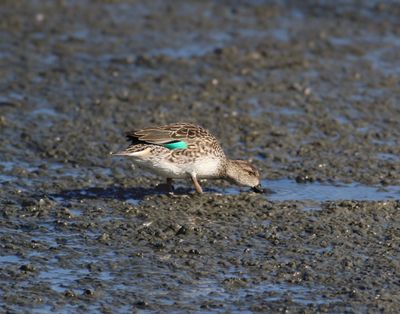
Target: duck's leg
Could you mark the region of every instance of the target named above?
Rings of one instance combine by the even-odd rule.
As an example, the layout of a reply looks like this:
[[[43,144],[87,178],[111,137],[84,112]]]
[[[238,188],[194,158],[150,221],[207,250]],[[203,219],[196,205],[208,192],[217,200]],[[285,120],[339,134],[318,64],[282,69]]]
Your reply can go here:
[[[166,181],[166,183],[161,183],[157,185],[157,188],[160,192],[165,193],[172,193],[174,192],[174,188],[172,184],[173,181],[172,178],[167,178]]]
[[[173,179],[171,178],[167,178],[166,180],[166,184],[169,191],[172,192],[174,191],[173,183]]]
[[[191,175],[191,179],[195,187],[197,193],[202,194],[203,192],[202,188],[199,183],[197,179],[197,177],[195,173],[192,173]]]

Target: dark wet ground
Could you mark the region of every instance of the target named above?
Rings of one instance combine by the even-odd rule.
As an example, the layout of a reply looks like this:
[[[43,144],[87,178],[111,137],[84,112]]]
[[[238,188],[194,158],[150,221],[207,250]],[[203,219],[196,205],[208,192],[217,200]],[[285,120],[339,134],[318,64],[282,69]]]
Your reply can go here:
[[[400,4],[395,1],[289,1],[285,2],[193,1],[31,1],[3,1],[0,5],[0,203],[0,310],[13,313],[162,312],[167,311],[184,312],[398,312],[400,307],[400,226],[400,96]],[[180,181],[176,198],[161,194],[155,187],[161,180],[132,167],[128,159],[110,158],[108,153],[125,146],[124,130],[177,121],[193,121],[208,128],[219,137],[229,157],[250,158],[262,172],[269,194],[257,195],[223,182],[205,182],[207,194],[194,196],[190,185]]]

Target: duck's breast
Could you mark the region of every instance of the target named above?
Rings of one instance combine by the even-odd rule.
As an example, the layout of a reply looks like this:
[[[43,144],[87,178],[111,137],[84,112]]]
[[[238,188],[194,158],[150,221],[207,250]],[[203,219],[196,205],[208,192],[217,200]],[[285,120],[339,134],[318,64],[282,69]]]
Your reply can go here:
[[[193,171],[192,172],[196,173],[197,177],[200,178],[217,178],[219,177],[220,167],[221,163],[220,160],[212,157],[204,157],[196,159],[192,166]]]

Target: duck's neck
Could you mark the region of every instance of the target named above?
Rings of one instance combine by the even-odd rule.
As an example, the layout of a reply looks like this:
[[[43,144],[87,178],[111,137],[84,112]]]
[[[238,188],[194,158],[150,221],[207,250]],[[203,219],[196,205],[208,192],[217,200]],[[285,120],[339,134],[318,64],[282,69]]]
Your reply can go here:
[[[234,182],[238,181],[238,177],[241,171],[240,160],[235,160],[229,159],[227,158],[225,162],[224,169],[224,175],[226,178],[227,179]]]

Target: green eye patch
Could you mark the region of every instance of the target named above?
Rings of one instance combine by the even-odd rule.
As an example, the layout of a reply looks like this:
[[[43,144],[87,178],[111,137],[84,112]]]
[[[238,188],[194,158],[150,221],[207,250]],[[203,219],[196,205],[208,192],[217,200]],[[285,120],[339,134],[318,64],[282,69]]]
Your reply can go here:
[[[188,148],[188,146],[186,142],[182,141],[174,141],[169,143],[163,144],[163,146],[171,150],[178,149],[184,149]]]

